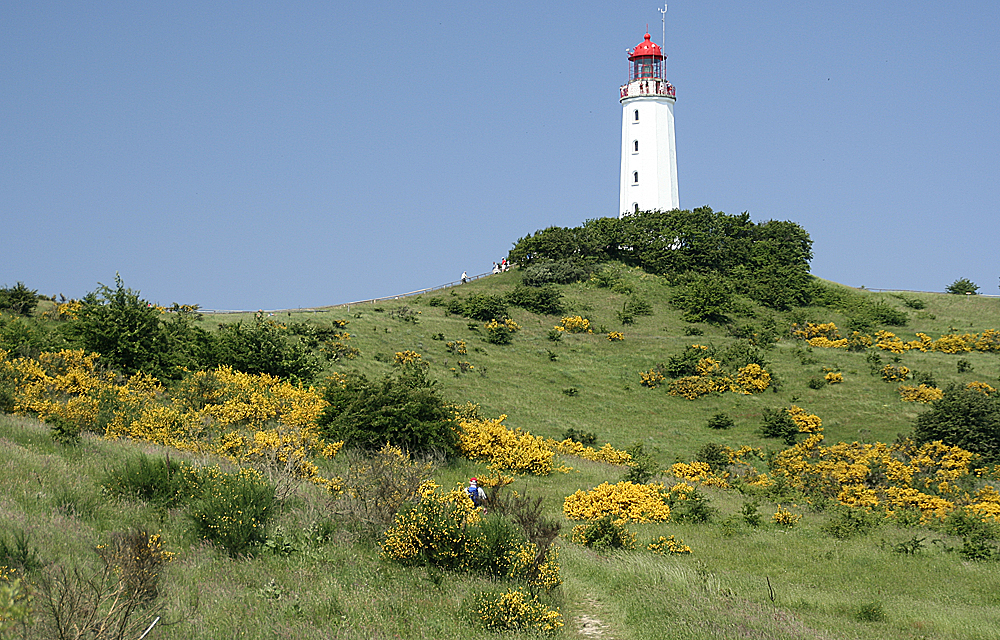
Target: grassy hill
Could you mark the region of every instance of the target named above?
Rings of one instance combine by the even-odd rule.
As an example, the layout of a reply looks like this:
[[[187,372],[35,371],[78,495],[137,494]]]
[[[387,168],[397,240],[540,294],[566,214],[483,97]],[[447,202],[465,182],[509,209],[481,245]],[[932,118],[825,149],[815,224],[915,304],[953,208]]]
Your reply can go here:
[[[663,278],[623,269],[617,291],[584,283],[559,286],[566,312],[556,317],[509,309],[520,329],[507,346],[488,343],[483,323],[447,312],[449,301],[478,293],[503,294],[519,283],[517,272],[500,274],[431,295],[319,311],[283,312],[273,320],[326,327],[343,319],[358,357],[327,363],[325,373],[355,371],[375,378],[391,372],[394,352],[418,351],[443,396],[454,403],[476,402],[485,416],[507,415],[507,425],[559,440],[568,429],[590,433],[622,450],[640,441],[663,469],[677,461],[689,462],[707,443],[780,451],[785,445],[758,433],[765,410],[798,406],[822,418],[826,441],[891,442],[908,433],[925,405],[901,402],[897,386],[872,373],[873,355],[933,378],[938,386],[997,381],[1000,367],[996,354],[823,350],[788,336],[792,323],[831,322],[846,328],[850,310],[819,306],[780,313],[745,303],[727,325],[687,324],[669,302],[673,290]],[[562,513],[565,496],[623,478],[625,468],[563,456],[573,472],[519,477],[511,487],[542,500],[543,515],[563,523],[559,541],[563,583],[551,597],[564,617],[564,638],[1000,638],[1000,574],[996,560],[971,561],[956,551],[963,539],[939,526],[888,523],[843,540],[823,529],[838,513],[831,505],[809,504],[802,495],[780,505],[803,517],[794,528],[771,523],[779,501],[712,487],[698,489],[715,513],[708,521],[631,524],[639,543],[635,551],[596,551],[569,541],[572,523]],[[158,533],[175,558],[161,566],[163,617],[148,638],[496,638],[468,624],[468,594],[496,586],[477,574],[404,566],[380,556],[377,541],[349,524],[337,503],[321,488],[304,484],[282,503],[263,550],[234,558],[193,536],[184,510],[137,499],[111,500],[100,487],[109,472],[142,453],[204,465],[215,461],[204,456],[133,441],[109,441],[87,433],[77,446],[54,443],[49,426],[25,417],[0,416],[0,557],[39,567],[95,563],[95,548],[130,526]],[[668,395],[668,381],[654,389],[640,385],[640,375],[698,343],[722,352],[744,336],[761,335],[776,327],[779,339],[761,350],[780,385],[759,394],[714,393],[694,400]],[[1000,300],[939,294],[851,292],[908,313],[907,325],[889,328],[902,339],[998,329]],[[458,459],[436,466],[432,477],[445,488],[488,473],[485,464]],[[691,547],[691,555],[661,556],[645,551],[646,542],[672,534]],[[551,336],[562,315],[586,317],[597,332]],[[649,303],[650,312],[623,326],[618,313],[635,295]],[[250,315],[204,315],[199,321],[205,328],[250,319]],[[319,462],[324,475],[345,473],[350,455]],[[724,431],[707,427],[709,419],[723,412],[735,423]],[[841,384],[809,384],[830,370],[842,373]],[[748,526],[743,516],[752,512],[763,520],[760,527]],[[464,340],[467,354],[453,353],[448,344]],[[611,342],[603,331],[621,331],[625,339]],[[70,579],[47,588],[69,592]],[[31,626],[10,633],[38,637]],[[36,616],[45,598],[35,595]]]

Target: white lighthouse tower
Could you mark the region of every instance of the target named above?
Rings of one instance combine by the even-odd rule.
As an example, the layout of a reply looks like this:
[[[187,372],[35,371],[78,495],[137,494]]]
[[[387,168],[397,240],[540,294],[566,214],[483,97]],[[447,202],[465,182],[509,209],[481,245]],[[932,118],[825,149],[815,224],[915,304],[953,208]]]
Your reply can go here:
[[[644,39],[629,55],[629,81],[620,88],[620,101],[622,105],[622,137],[619,217],[640,210],[670,210],[679,208],[674,121],[675,90],[665,77],[665,56],[658,45],[652,42],[650,34],[646,33]]]

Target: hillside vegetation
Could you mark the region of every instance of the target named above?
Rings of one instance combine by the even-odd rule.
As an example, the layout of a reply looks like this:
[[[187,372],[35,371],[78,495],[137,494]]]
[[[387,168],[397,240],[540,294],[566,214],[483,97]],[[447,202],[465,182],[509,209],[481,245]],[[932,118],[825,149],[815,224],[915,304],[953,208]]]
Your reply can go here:
[[[567,638],[1000,638],[1000,499],[998,379],[1000,301],[977,296],[857,291],[808,276],[809,236],[790,223],[755,225],[740,217],[698,210],[627,223],[653,225],[661,244],[645,251],[613,221],[592,221],[577,230],[547,230],[521,240],[512,253],[523,267],[431,294],[385,302],[275,314],[200,315],[195,307],[153,308],[119,280],[79,302],[41,301],[0,318],[0,591],[0,635],[21,638],[136,638],[161,616],[147,638],[476,638],[550,635]],[[714,240],[743,238],[741,259],[716,270],[688,249],[714,244],[689,230],[697,220],[728,230]],[[491,496],[485,516],[459,490],[475,475]],[[769,295],[768,266],[796,273]]]

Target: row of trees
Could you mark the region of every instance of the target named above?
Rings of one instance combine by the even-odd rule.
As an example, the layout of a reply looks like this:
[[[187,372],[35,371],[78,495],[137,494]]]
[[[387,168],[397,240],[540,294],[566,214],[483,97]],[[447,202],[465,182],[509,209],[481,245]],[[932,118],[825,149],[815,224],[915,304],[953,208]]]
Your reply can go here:
[[[586,221],[582,226],[573,228],[550,227],[520,239],[510,253],[509,260],[526,268],[545,265],[556,271],[571,271],[565,264],[583,265],[609,261],[619,261],[630,266],[638,266],[649,272],[673,278],[688,277],[692,274],[717,274],[729,279],[737,292],[772,308],[785,309],[810,303],[812,281],[809,271],[812,242],[807,232],[796,223],[785,221],[752,222],[748,213],[730,215],[703,207],[692,210],[646,211],[620,218],[599,218]]]
[[[260,316],[249,322],[221,324],[218,331],[210,332],[195,324],[195,308],[176,305],[172,313],[167,313],[140,297],[140,292],[125,286],[117,274],[114,287],[100,284],[96,290],[87,294],[62,323],[33,322],[29,319],[0,316],[0,348],[16,355],[34,356],[43,351],[54,351],[66,348],[79,348],[100,354],[104,365],[128,375],[141,371],[165,381],[179,378],[185,370],[196,371],[223,365],[252,374],[263,373],[285,378],[309,379],[320,370],[320,363],[307,347],[286,327]]]

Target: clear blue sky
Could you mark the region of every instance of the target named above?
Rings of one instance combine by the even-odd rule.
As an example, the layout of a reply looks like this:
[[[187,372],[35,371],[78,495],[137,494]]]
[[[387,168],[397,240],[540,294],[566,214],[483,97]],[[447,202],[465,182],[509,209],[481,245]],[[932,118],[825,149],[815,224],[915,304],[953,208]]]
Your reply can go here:
[[[126,284],[158,303],[182,302],[215,309],[270,309],[324,305],[407,292],[487,271],[518,238],[550,225],[575,226],[590,218],[617,215],[620,132],[619,86],[627,77],[625,49],[641,42],[648,23],[654,42],[661,42],[661,15],[655,2],[458,2],[7,1],[0,10],[0,285],[21,281],[43,293],[78,297],[121,274]],[[814,239],[813,274],[853,286],[941,291],[959,277],[974,280],[984,293],[997,294],[1000,171],[1000,2],[733,2],[671,1],[665,22],[669,77],[677,88],[676,133],[681,207],[751,213],[753,220],[793,220]]]

